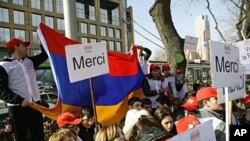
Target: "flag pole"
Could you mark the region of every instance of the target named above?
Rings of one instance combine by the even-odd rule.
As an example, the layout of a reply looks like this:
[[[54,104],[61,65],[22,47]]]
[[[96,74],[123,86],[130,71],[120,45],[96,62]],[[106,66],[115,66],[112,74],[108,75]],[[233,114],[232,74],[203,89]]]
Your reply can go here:
[[[95,122],[96,129],[97,131],[96,132],[100,131],[99,130],[97,118],[96,108],[94,94],[93,89],[93,85],[92,78],[89,78],[90,87],[91,93],[91,97],[93,110],[94,114]]]

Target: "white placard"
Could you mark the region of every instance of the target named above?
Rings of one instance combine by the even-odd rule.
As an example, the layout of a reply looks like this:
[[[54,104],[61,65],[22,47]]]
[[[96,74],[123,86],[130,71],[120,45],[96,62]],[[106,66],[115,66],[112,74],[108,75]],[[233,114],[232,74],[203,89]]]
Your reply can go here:
[[[212,120],[208,120],[210,121],[207,121],[201,124],[194,127],[195,128],[190,129],[185,132],[181,134],[177,135],[170,139],[167,140],[170,141],[216,141],[215,135],[212,123]]]
[[[245,96],[245,88],[246,90],[245,81],[245,71],[244,67],[241,67],[240,71],[240,75],[237,77],[239,77],[241,81],[242,82],[237,85],[228,87],[228,100],[233,100],[237,99],[242,98]],[[218,103],[225,103],[225,92],[224,88],[219,88],[217,89],[218,97]]]
[[[235,45],[239,48],[240,56],[240,62],[245,65],[245,64],[249,64],[250,62],[250,39],[248,39],[246,40],[237,42]]]
[[[245,68],[245,74],[250,74],[250,39],[246,39],[248,40],[241,41],[236,43],[235,45],[239,48],[240,55],[240,59],[241,65],[242,63]]]
[[[91,44],[85,44],[69,45],[65,46],[67,65],[69,76],[70,81],[71,83],[75,82],[89,78],[96,76],[101,75],[108,73],[109,73],[108,61],[106,43],[95,43]]]
[[[196,50],[198,41],[198,38],[189,36],[185,36],[184,49],[195,50]]]
[[[216,88],[220,88],[225,87],[238,85],[241,81],[239,77],[239,70],[240,66],[239,59],[239,49],[236,47],[230,44],[226,44],[218,42],[212,41],[210,41],[210,46],[211,44],[210,51],[211,73],[212,73],[212,87]]]

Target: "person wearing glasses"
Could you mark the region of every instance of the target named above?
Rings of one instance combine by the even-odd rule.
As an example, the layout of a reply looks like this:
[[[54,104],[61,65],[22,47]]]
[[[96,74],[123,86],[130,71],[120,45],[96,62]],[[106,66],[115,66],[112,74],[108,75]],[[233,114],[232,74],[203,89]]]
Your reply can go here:
[[[79,134],[80,128],[78,126],[83,120],[80,118],[79,118],[73,114],[69,112],[65,112],[58,116],[57,120],[57,124],[60,129],[67,128],[65,129],[70,129],[74,134],[77,138],[77,140],[75,141],[82,141],[82,139],[78,136]]]
[[[10,40],[6,44],[7,51],[11,54],[11,58],[6,58],[0,62],[0,98],[7,103],[8,108],[8,112],[13,124],[14,132],[16,141],[23,141],[27,140],[28,130],[30,136],[30,140],[39,141],[44,141],[43,120],[42,114],[38,111],[31,108],[30,106],[33,102],[41,104],[41,100],[40,95],[37,84],[35,70],[39,65],[46,61],[48,57],[46,53],[42,47],[41,49],[41,53],[35,56],[29,57],[27,53],[30,42],[20,40],[22,39],[14,38]]]

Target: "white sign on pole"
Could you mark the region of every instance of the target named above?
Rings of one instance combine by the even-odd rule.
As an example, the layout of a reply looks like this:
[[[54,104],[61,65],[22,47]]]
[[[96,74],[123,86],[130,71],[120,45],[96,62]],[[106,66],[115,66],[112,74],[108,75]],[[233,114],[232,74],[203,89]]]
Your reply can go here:
[[[103,74],[109,73],[108,61],[106,43],[95,43],[93,44],[83,44],[71,45],[65,46],[67,65],[69,76],[70,81],[71,83],[75,82]]]
[[[170,139],[167,140],[170,141],[214,141],[216,140],[215,135],[214,128],[213,130],[212,120],[208,120],[210,121],[207,121],[201,124],[194,127],[195,128],[190,129],[185,132],[181,134],[177,135]]]
[[[245,82],[245,71],[244,67],[240,67],[240,75],[238,77],[240,78],[241,82],[237,85],[228,87],[228,101],[237,99],[242,98],[245,96],[245,87],[246,89]],[[225,103],[225,89],[223,88],[219,88],[217,89],[218,97],[218,103]]]
[[[212,82],[212,87],[217,88],[225,87],[230,86],[234,86],[240,83],[241,81],[239,77],[239,69],[240,65],[239,60],[239,49],[236,47],[230,44],[226,44],[218,42],[212,41],[210,41],[211,48],[210,49],[210,60],[211,64]]]
[[[196,50],[197,45],[198,41],[198,38],[189,36],[185,36],[184,49],[195,50]]]
[[[240,55],[240,62],[243,64],[249,64],[250,62],[250,39],[248,39],[246,40],[240,41],[236,43],[236,45],[239,49]]]
[[[239,49],[240,55],[240,59],[241,65],[242,63],[245,67],[245,72],[246,74],[250,74],[250,39],[246,39],[248,40],[241,41],[236,43],[236,45]]]

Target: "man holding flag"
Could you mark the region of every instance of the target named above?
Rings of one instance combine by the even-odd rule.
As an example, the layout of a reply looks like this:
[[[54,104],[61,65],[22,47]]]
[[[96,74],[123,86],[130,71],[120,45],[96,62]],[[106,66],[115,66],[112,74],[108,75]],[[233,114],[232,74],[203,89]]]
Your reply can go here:
[[[23,141],[27,140],[27,131],[31,132],[30,133],[31,141],[44,141],[43,122],[43,118],[40,112],[35,110],[30,107],[31,103],[34,102],[40,104],[40,100],[41,100],[36,81],[36,77],[35,73],[34,68],[37,67],[47,59],[47,56],[44,50],[38,55],[31,57],[27,57],[27,48],[30,44],[30,42],[23,41],[19,39],[15,38],[10,40],[7,44],[7,51],[11,54],[11,58],[7,58],[0,62],[0,98],[6,102],[8,107],[8,111],[13,123],[16,141]]]

